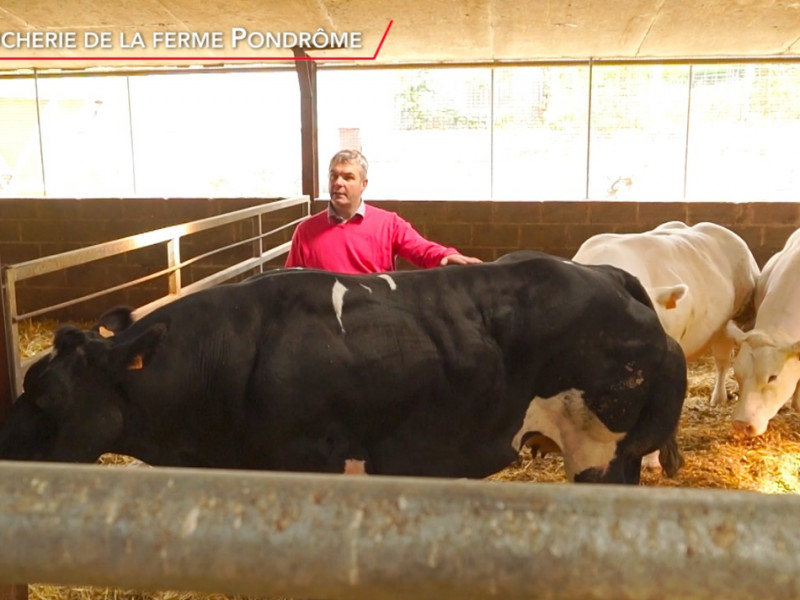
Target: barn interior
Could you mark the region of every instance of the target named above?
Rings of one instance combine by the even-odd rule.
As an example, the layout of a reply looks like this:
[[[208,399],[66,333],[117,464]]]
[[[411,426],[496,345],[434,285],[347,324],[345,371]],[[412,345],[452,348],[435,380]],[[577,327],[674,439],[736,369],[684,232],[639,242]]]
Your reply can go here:
[[[629,0],[618,2],[527,0],[512,3],[501,0],[297,0],[292,2],[155,0],[114,3],[92,0],[43,1],[0,0],[0,77],[53,75],[63,72],[92,74],[174,69],[192,71],[283,67],[307,74],[312,58],[314,68],[373,69],[377,67],[594,63],[653,63],[800,62],[800,3],[793,0],[709,0],[705,1]],[[800,204],[764,200],[752,203],[700,202],[536,202],[499,207],[496,203],[420,203],[386,200],[382,205],[402,213],[430,233],[442,231],[454,214],[466,214],[474,230],[496,231],[496,236],[481,247],[471,237],[466,248],[487,259],[537,239],[547,239],[543,249],[568,256],[587,234],[613,226],[643,230],[672,219],[691,221],[710,220],[734,227],[747,240],[762,265],[800,224]],[[692,452],[682,478],[669,481],[647,474],[645,484],[651,486],[749,489],[771,494],[800,492],[800,420],[794,412],[782,411],[767,437],[742,443],[729,429],[730,407],[717,412],[707,407],[711,364],[700,361],[691,375],[694,383],[682,427],[693,436],[684,443]],[[27,220],[79,219],[84,213],[123,214],[125,198],[84,199],[69,206],[43,203],[28,215],[22,205],[31,199],[0,198],[0,215],[12,215],[21,233]],[[360,48],[308,48],[300,62],[289,48],[259,47],[262,32],[359,32]],[[164,209],[164,198],[143,199],[146,214],[160,215],[153,228],[226,211],[208,199],[174,202]],[[20,262],[104,240],[88,236],[56,245],[38,239],[36,245],[0,240],[0,261]],[[563,473],[557,457],[527,457],[495,480],[560,482]],[[44,600],[109,597],[109,590],[31,585],[30,596]],[[316,195],[314,134],[304,139],[304,194]],[[166,600],[197,598],[192,594],[129,592],[124,597]],[[520,221],[523,208],[526,220],[535,212],[530,234],[508,227]],[[108,34],[109,47],[86,49],[84,41]],[[193,35],[220,32],[218,48]],[[140,216],[126,229],[120,229],[115,238],[139,232]],[[235,199],[227,206],[245,207],[264,199]],[[233,38],[244,31],[255,36],[233,47]],[[32,354],[41,349],[41,340],[28,339]],[[173,31],[174,36],[154,44],[154,36]],[[40,48],[48,33],[56,46]],[[145,46],[130,47],[140,33]],[[18,589],[8,597],[22,598]]]

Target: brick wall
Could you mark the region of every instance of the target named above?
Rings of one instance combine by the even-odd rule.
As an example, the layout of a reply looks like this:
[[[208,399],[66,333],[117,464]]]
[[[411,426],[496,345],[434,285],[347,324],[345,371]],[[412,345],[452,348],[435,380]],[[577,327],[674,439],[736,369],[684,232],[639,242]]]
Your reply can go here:
[[[727,227],[744,237],[760,266],[783,246],[788,236],[800,226],[800,203],[649,203],[596,201],[588,202],[545,201],[541,202],[430,202],[381,201],[374,204],[397,212],[412,223],[425,236],[445,244],[455,246],[463,253],[490,260],[515,249],[535,249],[570,258],[585,239],[597,233],[608,232],[624,233],[645,231],[667,221],[678,220],[691,224],[709,220]]]
[[[521,248],[536,249],[566,257],[571,257],[584,239],[598,232],[643,232],[671,219],[691,223],[712,221],[736,231],[746,240],[760,265],[782,247],[789,234],[800,226],[800,205],[792,203],[694,203],[578,202],[374,201],[377,206],[396,211],[413,224],[425,236],[488,261],[503,254]],[[263,203],[266,199],[0,199],[0,263],[9,264],[53,254],[170,225],[187,222]],[[20,288],[20,310],[32,310],[143,275],[165,266],[165,249],[154,247],[37,279]],[[72,318],[92,319],[113,303],[140,305],[166,293],[165,278],[123,293],[112,299],[104,298],[69,313]],[[252,235],[246,224],[224,227],[188,240],[183,248],[183,260]],[[194,264],[182,277],[186,284],[247,256],[249,250],[243,249]],[[265,229],[299,216],[300,212],[287,216],[281,212]],[[291,233],[282,232],[270,245],[285,241]],[[313,211],[324,209],[325,202],[314,202]]]

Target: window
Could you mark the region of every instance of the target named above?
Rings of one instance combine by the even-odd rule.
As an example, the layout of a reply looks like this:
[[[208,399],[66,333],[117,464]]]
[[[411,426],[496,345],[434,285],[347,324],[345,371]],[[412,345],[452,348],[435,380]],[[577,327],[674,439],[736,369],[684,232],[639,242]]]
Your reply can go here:
[[[141,196],[213,196],[226,197],[249,196],[273,197],[298,194],[301,187],[300,105],[297,78],[294,72],[273,73],[209,73],[138,76],[130,78],[131,96],[131,115],[136,173],[136,193]]]
[[[369,199],[727,201],[797,201],[800,182],[800,106],[794,100],[800,87],[800,62],[675,64],[634,63],[407,68],[319,68],[317,108],[321,196],[328,196],[327,168],[330,157],[341,148],[360,148],[370,161]],[[0,196],[47,196],[272,197],[299,194],[302,184],[299,88],[294,70],[269,70],[65,76],[0,77]]]
[[[689,67],[652,65],[642,66],[594,66],[592,82],[589,187],[588,198],[593,199],[633,199],[670,201],[683,200],[685,151],[688,111],[689,79]]]
[[[496,199],[541,200],[557,200],[581,198],[585,195],[587,129],[589,72],[588,67],[521,67],[494,69],[492,197]]]
[[[800,196],[800,109],[796,99],[800,84],[800,64],[705,65],[693,67],[691,119],[688,148],[687,199],[717,201],[797,201]]]
[[[278,72],[163,74],[120,76],[95,76],[0,79],[0,196],[99,197],[233,197],[240,196],[269,197],[298,195],[302,179],[299,92],[294,71]]]
[[[43,195],[44,191],[36,101],[36,88],[34,79],[0,79],[0,165],[0,196],[35,197]]]
[[[328,162],[335,152],[345,147],[360,149],[370,162],[369,181],[366,197],[384,199],[484,199],[490,197],[491,149],[491,73],[489,69],[441,69],[437,70],[399,69],[400,70],[338,71],[318,72],[318,86],[320,194],[324,196],[328,193]]]
[[[46,193],[50,196],[78,197],[85,196],[129,196],[134,194],[126,77],[80,77],[76,78],[50,78],[39,80],[38,101],[41,126],[42,154],[45,176]]]

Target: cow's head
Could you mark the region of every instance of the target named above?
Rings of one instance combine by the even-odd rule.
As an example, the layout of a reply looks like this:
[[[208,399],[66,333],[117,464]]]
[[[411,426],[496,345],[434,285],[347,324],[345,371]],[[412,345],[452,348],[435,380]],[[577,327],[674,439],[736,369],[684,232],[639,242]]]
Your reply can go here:
[[[748,436],[758,436],[766,431],[769,421],[775,416],[782,406],[797,396],[797,389],[800,378],[800,342],[789,342],[755,329],[744,333],[732,321],[728,323],[727,331],[740,347],[734,362],[734,376],[738,384],[739,398],[733,413],[733,424],[736,429]]]
[[[0,459],[72,462],[93,462],[104,452],[121,452],[117,445],[124,429],[125,400],[119,383],[129,370],[144,368],[167,327],[159,323],[138,335],[107,339],[98,334],[96,328],[86,331],[70,326],[63,326],[56,333],[52,352],[31,366],[25,376],[22,394],[12,406],[0,430]]]

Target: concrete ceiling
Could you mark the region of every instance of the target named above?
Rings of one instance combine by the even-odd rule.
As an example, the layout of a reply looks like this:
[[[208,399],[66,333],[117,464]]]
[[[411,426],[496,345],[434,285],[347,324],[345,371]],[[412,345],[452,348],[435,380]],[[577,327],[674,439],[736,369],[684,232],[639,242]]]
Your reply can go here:
[[[360,34],[362,47],[308,52],[310,56],[333,58],[337,62],[375,64],[430,62],[608,58],[759,57],[800,55],[800,0],[257,0],[205,1],[187,0],[0,0],[0,41],[16,47],[18,33],[47,32],[61,35],[55,41],[57,48],[0,47],[0,70],[37,68],[138,67],[197,64],[257,64],[262,61],[232,59],[261,59],[268,64],[293,56],[287,49],[250,48],[245,39],[236,50],[231,45],[235,28],[276,34],[323,31],[340,35]],[[223,48],[155,48],[152,37],[160,32],[218,33]],[[85,48],[86,35],[106,33],[113,47],[92,50]],[[375,61],[372,60],[391,20],[392,25]],[[145,47],[132,45],[138,32]],[[121,34],[127,47],[121,47]]]

